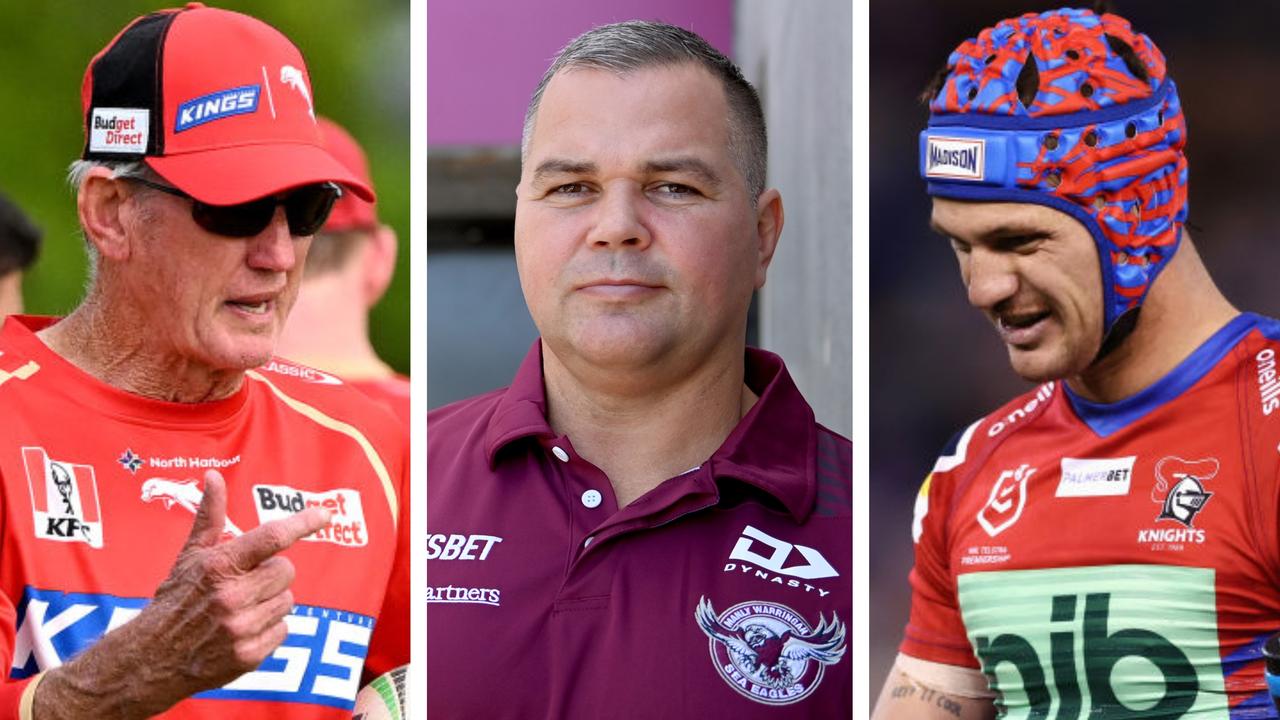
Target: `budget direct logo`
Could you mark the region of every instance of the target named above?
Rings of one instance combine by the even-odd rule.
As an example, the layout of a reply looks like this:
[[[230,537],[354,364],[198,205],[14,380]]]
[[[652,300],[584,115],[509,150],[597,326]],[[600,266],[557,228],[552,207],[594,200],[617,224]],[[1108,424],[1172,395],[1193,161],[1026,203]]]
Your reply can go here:
[[[61,542],[80,542],[95,548],[103,547],[102,521],[94,468],[90,465],[52,459],[42,447],[22,447],[22,452],[32,504],[35,537]]]
[[[313,542],[325,542],[346,546],[365,546],[368,542],[368,533],[359,492],[353,489],[338,489],[317,493],[299,490],[288,486],[266,485],[254,485],[252,490],[260,524],[292,515],[311,507],[327,508],[333,513],[330,525],[301,540]]]
[[[1134,717],[1227,717],[1226,697],[1218,643],[1213,569],[1155,565],[1115,565],[1074,568],[977,572],[958,576],[960,608],[973,650],[1009,718],[1108,717],[1119,708],[1130,708]]]
[[[221,688],[196,694],[197,698],[305,703],[352,710],[375,621],[369,616],[321,606],[296,605],[284,619],[288,634],[282,644],[255,670],[245,674]],[[10,679],[22,679],[63,664],[101,639],[104,634],[136,617],[151,600],[96,593],[71,593],[27,586],[16,609],[16,631]]]
[[[694,615],[699,627],[708,636],[710,653],[717,670],[729,685],[749,699],[768,705],[788,705],[799,701],[813,692],[822,680],[825,667],[840,661],[846,649],[846,628],[834,613],[830,623],[820,616],[815,629],[798,613],[787,606],[769,602],[748,602],[737,604],[717,616],[710,600],[704,596],[700,599]]]

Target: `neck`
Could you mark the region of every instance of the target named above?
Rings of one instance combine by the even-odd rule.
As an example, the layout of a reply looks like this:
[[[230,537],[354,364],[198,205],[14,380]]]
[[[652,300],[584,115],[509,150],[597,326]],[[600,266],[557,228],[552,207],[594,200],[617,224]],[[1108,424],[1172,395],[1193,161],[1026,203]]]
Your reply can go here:
[[[1171,371],[1216,332],[1233,319],[1239,312],[1222,294],[1213,281],[1184,228],[1184,237],[1176,254],[1153,284],[1143,304],[1136,324],[1130,335],[1105,357],[1068,381],[1072,389],[1081,396],[1092,401],[1110,403],[1124,399],[1151,385]]]
[[[611,481],[619,507],[623,507],[670,478],[692,469],[711,457],[758,398],[744,385],[744,364],[741,346],[667,383],[636,382],[631,376],[619,380],[617,371],[595,372],[588,368],[572,368],[562,363],[543,341],[543,364],[550,423],[556,432],[570,437],[578,454],[602,470]]]
[[[347,380],[376,380],[393,376],[395,371],[378,357],[368,337],[367,308],[352,298],[358,297],[340,273],[332,272],[313,279],[305,279],[276,347],[276,354],[303,364],[333,373]]]
[[[37,336],[54,352],[84,372],[109,385],[136,395],[170,402],[193,403],[220,400],[234,394],[243,382],[244,370],[213,369],[175,353],[162,351],[147,337],[147,316],[126,306],[107,309],[101,297],[92,289],[89,297],[66,318],[38,332]]]

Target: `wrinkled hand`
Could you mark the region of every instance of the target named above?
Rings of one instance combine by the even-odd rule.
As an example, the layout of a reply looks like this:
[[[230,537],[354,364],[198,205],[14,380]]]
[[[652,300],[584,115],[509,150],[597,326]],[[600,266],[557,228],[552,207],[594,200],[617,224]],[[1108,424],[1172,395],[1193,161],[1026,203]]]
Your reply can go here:
[[[220,687],[258,666],[287,637],[284,620],[294,602],[289,587],[295,577],[292,562],[278,554],[298,540],[326,526],[330,520],[329,510],[314,508],[264,524],[225,542],[221,541],[226,522],[226,486],[220,472],[207,471],[204,494],[187,541],[179,553],[168,577],[158,586],[153,599],[136,618],[112,632],[72,662],[48,673],[36,692],[34,713],[36,720],[53,720],[64,717],[132,718],[150,716],[197,692]]]

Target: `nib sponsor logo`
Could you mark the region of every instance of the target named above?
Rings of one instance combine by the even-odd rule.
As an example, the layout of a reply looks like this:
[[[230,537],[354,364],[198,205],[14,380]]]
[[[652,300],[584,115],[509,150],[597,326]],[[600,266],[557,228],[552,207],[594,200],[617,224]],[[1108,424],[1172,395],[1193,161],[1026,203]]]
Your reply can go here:
[[[312,542],[324,542],[351,547],[368,545],[367,529],[359,492],[353,489],[336,489],[318,493],[303,491],[288,486],[254,485],[253,490],[259,522],[264,523],[298,513],[310,507],[328,508],[333,513],[330,525],[303,539]]]
[[[102,522],[93,466],[52,459],[41,447],[23,447],[22,452],[32,504],[35,535],[39,538],[63,542],[82,542],[96,549],[103,546]]]

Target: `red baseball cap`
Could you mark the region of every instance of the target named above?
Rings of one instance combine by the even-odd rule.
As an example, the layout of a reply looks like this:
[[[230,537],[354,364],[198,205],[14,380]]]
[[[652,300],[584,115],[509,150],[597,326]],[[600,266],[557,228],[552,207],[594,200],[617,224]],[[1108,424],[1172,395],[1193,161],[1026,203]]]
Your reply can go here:
[[[356,175],[358,179],[369,187],[373,187],[367,157],[355,139],[343,127],[321,115],[317,120],[325,147],[330,153]],[[375,204],[353,194],[344,194],[335,204],[322,230],[326,232],[337,232],[377,228],[378,224]]]
[[[215,205],[238,204],[297,187],[326,181],[339,183],[355,195],[373,201],[375,195],[369,185],[325,150],[315,115],[309,75],[299,49],[274,27],[246,15],[191,3],[184,8],[164,10],[135,19],[90,61],[81,87],[85,126],[84,160],[142,160],[172,184],[198,200]]]

